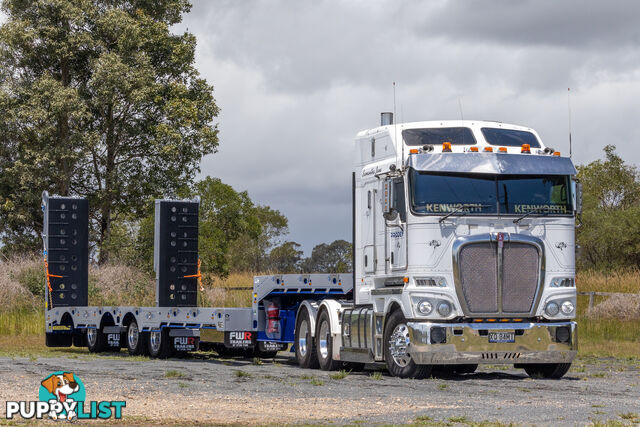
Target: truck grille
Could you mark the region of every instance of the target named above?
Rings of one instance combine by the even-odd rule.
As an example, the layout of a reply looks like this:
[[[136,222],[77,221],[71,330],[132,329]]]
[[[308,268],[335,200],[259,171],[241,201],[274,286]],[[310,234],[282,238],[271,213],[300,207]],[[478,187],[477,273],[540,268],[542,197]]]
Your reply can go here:
[[[467,243],[459,247],[458,252],[454,257],[454,265],[457,270],[456,279],[459,296],[466,307],[467,314],[510,315],[524,315],[532,313],[536,301],[542,268],[541,251],[542,246],[527,242],[515,241],[505,241],[501,249],[497,242],[489,239]]]

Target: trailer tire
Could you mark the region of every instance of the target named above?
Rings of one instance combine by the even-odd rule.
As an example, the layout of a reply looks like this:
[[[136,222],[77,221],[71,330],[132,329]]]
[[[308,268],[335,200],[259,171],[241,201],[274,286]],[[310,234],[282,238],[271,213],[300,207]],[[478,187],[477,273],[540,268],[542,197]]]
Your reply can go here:
[[[571,363],[557,363],[555,364],[528,364],[524,365],[524,369],[527,374],[532,378],[559,379],[563,377],[567,373],[571,366]]]
[[[97,353],[104,352],[106,348],[106,335],[102,332],[100,328],[87,328],[86,334],[86,338],[88,350],[92,353]]]
[[[322,310],[317,320],[316,329],[316,345],[317,361],[321,369],[325,371],[334,371],[339,369],[343,366],[343,362],[333,360],[333,338],[331,332],[331,328],[329,315],[326,310]]]
[[[396,310],[391,314],[387,320],[384,335],[384,354],[388,370],[392,376],[403,378],[414,378],[416,379],[425,378],[430,375],[432,369],[432,365],[419,365],[415,363],[411,357],[410,353],[406,352],[406,345],[409,339],[406,319],[401,310]],[[392,355],[392,346],[395,352],[400,354]]]
[[[316,347],[312,335],[310,317],[308,310],[306,308],[302,308],[297,319],[296,320],[294,344],[295,350],[295,356],[299,366],[306,369],[316,369],[319,367],[318,358],[316,352]]]
[[[152,331],[147,334],[148,340],[148,346],[149,356],[152,358],[156,358],[165,359],[171,356],[172,350],[171,341],[169,335],[169,329],[163,327],[161,331]]]
[[[134,356],[137,355],[146,355],[148,352],[147,340],[146,333],[140,332],[136,321],[132,320],[127,327],[126,336],[127,349],[130,355]]]

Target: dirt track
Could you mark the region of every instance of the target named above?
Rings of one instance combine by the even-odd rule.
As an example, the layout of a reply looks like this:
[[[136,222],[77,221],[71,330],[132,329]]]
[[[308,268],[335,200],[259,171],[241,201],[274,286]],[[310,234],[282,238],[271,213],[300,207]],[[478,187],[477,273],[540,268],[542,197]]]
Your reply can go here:
[[[188,359],[153,360],[131,359],[124,357],[79,355],[56,358],[0,358],[0,400],[36,400],[40,380],[53,371],[66,370],[74,372],[85,384],[88,400],[126,400],[125,417],[159,420],[186,420],[213,423],[333,423],[399,424],[429,417],[435,421],[495,421],[542,425],[583,425],[599,420],[640,421],[640,416],[634,420],[633,413],[640,414],[640,362],[609,359],[578,360],[563,380],[531,380],[520,370],[496,366],[482,367],[474,374],[459,376],[438,376],[425,380],[403,380],[390,377],[384,371],[381,379],[374,379],[371,369],[339,379],[331,379],[328,372],[300,369],[286,357],[263,361],[260,366],[248,360],[225,360],[203,355]],[[6,409],[2,404],[2,419]]]

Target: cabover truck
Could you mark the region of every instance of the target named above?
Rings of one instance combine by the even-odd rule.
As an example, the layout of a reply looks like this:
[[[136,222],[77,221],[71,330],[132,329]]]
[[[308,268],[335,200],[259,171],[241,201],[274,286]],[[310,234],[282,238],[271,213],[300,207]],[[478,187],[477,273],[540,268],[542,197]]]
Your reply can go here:
[[[46,340],[48,346],[87,346],[91,352],[127,348],[130,353],[160,357],[201,348],[231,354],[270,356],[289,347],[301,368],[359,369],[368,363],[384,363],[392,375],[405,378],[427,377],[435,367],[462,374],[474,372],[480,364],[511,364],[535,377],[560,378],[567,372],[577,351],[575,267],[575,223],[581,212],[581,190],[572,161],[544,143],[533,129],[496,122],[463,120],[394,124],[392,113],[381,114],[381,126],[357,133],[355,166],[352,172],[353,273],[283,274],[254,277],[251,308],[198,308],[197,296],[200,267],[197,255],[199,201],[156,200],[155,254],[154,265],[157,276],[155,307],[89,307],[87,292],[87,201],[80,199],[42,196],[45,215],[45,263],[47,270]]]

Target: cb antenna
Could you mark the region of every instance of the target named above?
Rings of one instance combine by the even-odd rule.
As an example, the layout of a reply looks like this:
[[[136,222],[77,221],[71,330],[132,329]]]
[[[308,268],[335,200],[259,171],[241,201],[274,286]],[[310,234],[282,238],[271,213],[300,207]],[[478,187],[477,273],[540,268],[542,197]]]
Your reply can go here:
[[[571,105],[570,88],[568,88],[568,114],[569,134],[569,157],[572,158],[572,136],[571,132],[572,128],[571,121]]]

